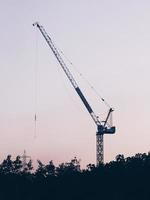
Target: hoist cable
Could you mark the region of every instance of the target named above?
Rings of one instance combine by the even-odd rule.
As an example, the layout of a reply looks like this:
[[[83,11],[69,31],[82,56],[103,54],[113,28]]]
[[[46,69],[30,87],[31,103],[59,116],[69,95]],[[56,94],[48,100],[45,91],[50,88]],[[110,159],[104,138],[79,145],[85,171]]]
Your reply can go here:
[[[38,32],[36,29],[35,46],[35,58],[34,73],[34,139],[36,139],[37,135],[37,88],[38,90],[37,86],[38,76],[37,78],[38,74]]]

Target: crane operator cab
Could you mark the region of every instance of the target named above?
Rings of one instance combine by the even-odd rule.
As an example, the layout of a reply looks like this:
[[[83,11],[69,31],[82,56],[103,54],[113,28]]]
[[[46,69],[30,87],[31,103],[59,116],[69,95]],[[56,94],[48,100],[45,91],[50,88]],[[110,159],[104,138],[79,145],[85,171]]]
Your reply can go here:
[[[111,113],[114,111],[111,107],[108,112],[108,114],[105,121],[101,121],[101,122],[100,126],[98,123],[97,128],[97,135],[110,134],[114,134],[116,130],[115,126],[113,126],[109,124],[108,123],[109,117],[110,119]]]
[[[107,127],[102,125],[98,125],[97,128],[97,135],[110,134],[114,134],[116,130],[115,126],[109,127]]]

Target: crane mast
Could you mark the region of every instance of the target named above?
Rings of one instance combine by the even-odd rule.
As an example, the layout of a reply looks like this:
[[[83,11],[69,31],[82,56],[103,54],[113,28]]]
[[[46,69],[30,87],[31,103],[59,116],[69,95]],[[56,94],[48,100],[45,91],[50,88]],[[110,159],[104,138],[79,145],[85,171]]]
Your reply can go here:
[[[110,108],[106,119],[103,124],[99,120],[98,118],[92,109],[90,105],[83,94],[77,83],[72,75],[70,71],[66,65],[57,49],[54,44],[52,40],[45,30],[43,26],[42,26],[37,22],[32,25],[35,26],[38,28],[45,39],[47,43],[51,49],[60,65],[64,71],[70,82],[79,96],[87,110],[95,123],[97,127],[96,140],[96,155],[97,165],[101,164],[104,162],[104,158],[103,139],[103,135],[106,134],[113,134],[115,131],[115,127],[110,127],[109,129],[106,125],[110,115],[113,110],[114,109]]]

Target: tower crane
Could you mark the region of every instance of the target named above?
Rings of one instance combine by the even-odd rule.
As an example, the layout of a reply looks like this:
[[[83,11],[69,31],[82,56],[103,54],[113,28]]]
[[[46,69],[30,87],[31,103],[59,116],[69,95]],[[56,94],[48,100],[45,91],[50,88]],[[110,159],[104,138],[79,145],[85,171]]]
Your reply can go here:
[[[97,166],[104,163],[104,151],[103,142],[104,144],[103,138],[104,134],[114,134],[115,132],[115,127],[113,126],[109,126],[108,123],[107,123],[113,110],[111,107],[109,110],[106,118],[104,121],[100,121],[96,114],[94,112],[84,95],[78,85],[71,73],[69,69],[62,58],[58,50],[55,46],[51,38],[47,33],[43,26],[41,25],[37,22],[36,22],[32,25],[37,27],[45,39],[48,45],[52,51],[60,65],[64,71],[70,82],[75,90],[82,101],[87,110],[95,123],[97,127],[96,138],[96,160]]]

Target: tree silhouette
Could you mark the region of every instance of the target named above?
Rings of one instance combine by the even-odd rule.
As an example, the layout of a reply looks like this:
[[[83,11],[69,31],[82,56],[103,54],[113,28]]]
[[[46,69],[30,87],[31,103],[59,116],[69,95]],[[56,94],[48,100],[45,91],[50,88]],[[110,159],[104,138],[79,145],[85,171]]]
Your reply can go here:
[[[31,159],[27,164],[25,169],[24,167],[23,169],[22,162],[19,155],[13,161],[10,154],[4,159],[0,165],[0,200],[8,200],[12,199],[19,200],[46,200],[50,199],[57,200],[63,199],[68,200],[84,199],[89,200],[105,199],[106,200],[149,200],[150,198],[149,182],[150,178],[150,153],[146,154],[139,153],[134,156],[129,157],[125,158],[122,154],[117,155],[115,160],[105,164],[97,167],[93,164],[87,165],[86,169],[81,170],[80,166],[80,162],[75,156],[70,162],[62,163],[57,166],[55,166],[52,160],[47,164],[43,164],[39,159],[37,168],[34,172]]]

